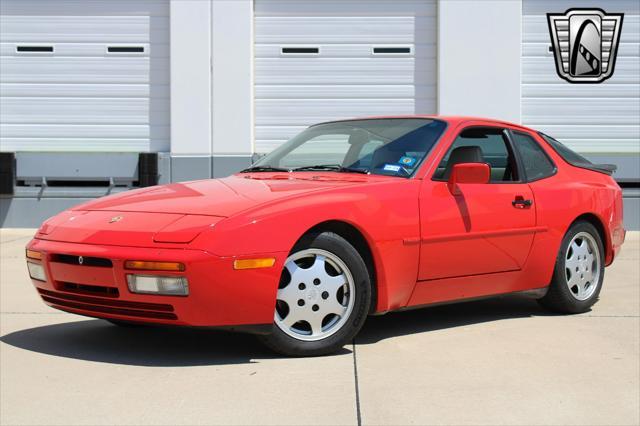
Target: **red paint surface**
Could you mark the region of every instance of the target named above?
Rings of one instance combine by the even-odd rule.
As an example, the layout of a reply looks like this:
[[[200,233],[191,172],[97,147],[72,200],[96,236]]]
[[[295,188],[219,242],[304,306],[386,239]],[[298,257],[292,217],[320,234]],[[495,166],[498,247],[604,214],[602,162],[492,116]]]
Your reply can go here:
[[[33,281],[51,305],[84,315],[152,322],[209,326],[272,323],[280,270],[291,248],[306,231],[323,222],[336,221],[348,223],[362,233],[372,252],[377,285],[377,312],[406,307],[544,287],[549,284],[560,242],[571,223],[583,214],[593,215],[604,230],[607,264],[612,262],[624,239],[621,190],[610,176],[567,165],[534,131],[507,123],[458,117],[441,118],[449,122],[446,132],[413,178],[318,172],[240,174],[221,179],[180,183],[141,189],[98,199],[57,215],[45,223],[27,247],[44,252],[48,282]],[[538,141],[559,168],[555,176],[529,183],[456,184],[460,194],[452,195],[445,182],[431,180],[438,163],[462,127],[471,125],[494,125],[526,131]],[[140,295],[129,292],[123,265],[126,260],[178,261],[187,265],[184,274],[189,280],[190,295],[186,297]],[[128,306],[99,305],[100,297],[69,292],[64,286],[64,282],[118,288],[118,299]],[[52,263],[53,253],[112,259],[113,268]],[[234,258],[276,257],[273,268],[234,271]],[[531,207],[515,208],[511,202],[518,197],[534,200]],[[149,307],[171,305],[173,320]],[[57,305],[50,292],[68,300],[66,306]],[[141,315],[132,318],[131,309]]]

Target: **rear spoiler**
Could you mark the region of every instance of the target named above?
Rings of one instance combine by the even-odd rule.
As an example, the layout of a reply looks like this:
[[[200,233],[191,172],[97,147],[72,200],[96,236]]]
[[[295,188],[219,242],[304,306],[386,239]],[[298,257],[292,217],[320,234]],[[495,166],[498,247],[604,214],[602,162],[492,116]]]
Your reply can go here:
[[[611,176],[615,173],[617,169],[617,165],[613,164],[580,164],[579,167],[580,167],[598,172],[606,174]]]

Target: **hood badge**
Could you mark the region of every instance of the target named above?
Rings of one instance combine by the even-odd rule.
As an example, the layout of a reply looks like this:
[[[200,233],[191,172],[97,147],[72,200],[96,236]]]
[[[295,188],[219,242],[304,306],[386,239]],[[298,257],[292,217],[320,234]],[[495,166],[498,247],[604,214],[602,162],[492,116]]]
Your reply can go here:
[[[112,223],[121,221],[124,218],[121,216],[114,216],[116,217],[112,217],[109,221],[109,223]]]

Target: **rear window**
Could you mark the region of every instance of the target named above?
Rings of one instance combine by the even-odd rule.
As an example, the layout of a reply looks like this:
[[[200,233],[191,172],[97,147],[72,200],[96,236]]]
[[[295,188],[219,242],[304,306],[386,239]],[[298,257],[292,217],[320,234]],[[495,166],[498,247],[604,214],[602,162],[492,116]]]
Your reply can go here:
[[[551,145],[551,146],[556,152],[559,155],[567,162],[572,165],[579,167],[590,166],[594,164],[584,157],[570,149],[560,142],[553,138],[549,136],[542,133],[539,133],[544,140]]]

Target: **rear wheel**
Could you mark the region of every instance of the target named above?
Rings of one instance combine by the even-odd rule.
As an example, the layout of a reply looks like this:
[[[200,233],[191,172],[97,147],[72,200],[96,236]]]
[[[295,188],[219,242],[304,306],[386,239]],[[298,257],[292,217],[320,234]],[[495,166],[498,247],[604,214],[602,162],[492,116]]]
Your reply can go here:
[[[335,233],[326,232],[305,237],[296,245],[287,259],[281,277],[277,294],[273,330],[271,334],[259,338],[272,349],[285,355],[302,356],[320,355],[334,352],[352,339],[362,326],[367,316],[371,297],[370,279],[364,262],[356,249],[344,239]]]
[[[557,259],[551,284],[547,293],[540,301],[542,305],[553,311],[563,313],[580,313],[588,311],[597,300],[601,289],[604,276],[604,250],[602,241],[599,234],[593,225],[587,222],[580,221],[571,226],[564,238]]]

